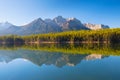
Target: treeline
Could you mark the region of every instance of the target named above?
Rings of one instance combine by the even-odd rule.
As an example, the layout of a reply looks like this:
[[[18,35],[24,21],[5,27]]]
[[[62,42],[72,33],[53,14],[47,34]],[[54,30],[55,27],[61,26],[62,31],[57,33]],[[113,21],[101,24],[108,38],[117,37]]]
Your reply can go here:
[[[26,36],[18,36],[14,35],[10,36],[1,36],[0,39],[1,44],[3,42],[18,43],[22,42],[20,43],[35,43],[35,42],[39,43],[43,43],[47,42],[46,43],[50,42],[57,43],[120,43],[120,28],[116,28],[118,29],[110,29],[94,30],[88,30],[72,31],[65,32],[55,33],[41,34],[37,34]]]
[[[12,35],[8,35],[6,36],[0,36],[0,44],[11,44],[18,43],[19,44],[24,43],[24,41],[22,37],[23,36]]]

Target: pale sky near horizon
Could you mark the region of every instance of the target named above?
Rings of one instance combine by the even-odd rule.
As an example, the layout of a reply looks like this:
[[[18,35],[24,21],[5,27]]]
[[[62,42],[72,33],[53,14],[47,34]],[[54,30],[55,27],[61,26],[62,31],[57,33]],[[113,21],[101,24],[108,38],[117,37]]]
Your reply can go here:
[[[80,20],[84,23],[102,24],[109,25],[111,27],[120,27],[120,0],[0,0],[0,22],[7,21],[13,24],[18,25],[23,25],[28,23],[39,17],[43,19],[48,18],[53,18],[60,15],[66,18],[70,17],[74,17]]]

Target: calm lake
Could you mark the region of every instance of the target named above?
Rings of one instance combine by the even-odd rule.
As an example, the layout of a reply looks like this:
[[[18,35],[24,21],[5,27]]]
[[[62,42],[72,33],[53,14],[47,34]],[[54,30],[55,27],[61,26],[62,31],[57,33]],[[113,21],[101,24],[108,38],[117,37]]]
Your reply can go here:
[[[120,80],[120,46],[118,45],[109,45],[91,44],[93,45],[85,44],[86,45],[72,44],[57,45],[51,44],[39,45],[35,45],[31,44],[33,45],[1,45],[0,48],[0,80]]]

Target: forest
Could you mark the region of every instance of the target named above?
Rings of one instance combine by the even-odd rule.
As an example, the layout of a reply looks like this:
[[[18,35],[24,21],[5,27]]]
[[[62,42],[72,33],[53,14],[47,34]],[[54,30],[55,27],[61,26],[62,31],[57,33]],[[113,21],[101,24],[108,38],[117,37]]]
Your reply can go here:
[[[3,44],[9,43],[10,44],[16,43],[16,44],[20,43],[18,44],[24,43],[22,44],[33,43],[120,43],[120,28],[115,28],[113,29],[109,29],[93,30],[82,30],[74,31],[70,31],[55,33],[39,34],[35,34],[22,36],[14,35],[0,36],[0,43]]]

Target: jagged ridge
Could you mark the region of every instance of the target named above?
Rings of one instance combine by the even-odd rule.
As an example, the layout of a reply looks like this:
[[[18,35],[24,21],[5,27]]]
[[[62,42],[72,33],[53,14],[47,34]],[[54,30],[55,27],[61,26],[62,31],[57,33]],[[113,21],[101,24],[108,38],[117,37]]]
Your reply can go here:
[[[8,22],[4,23],[4,26],[3,23],[0,23],[0,29],[1,27],[0,31],[0,35],[15,34],[20,35],[24,35],[37,34],[44,33],[59,32],[65,31],[78,30],[92,30],[101,29],[108,28],[110,27],[105,25],[99,24],[101,25],[89,24],[82,24],[81,21],[75,18],[64,18],[61,16],[57,16],[59,17],[55,17],[54,19],[47,19],[43,20],[40,18],[37,19],[33,21],[28,24],[21,26],[16,26],[9,23]]]

